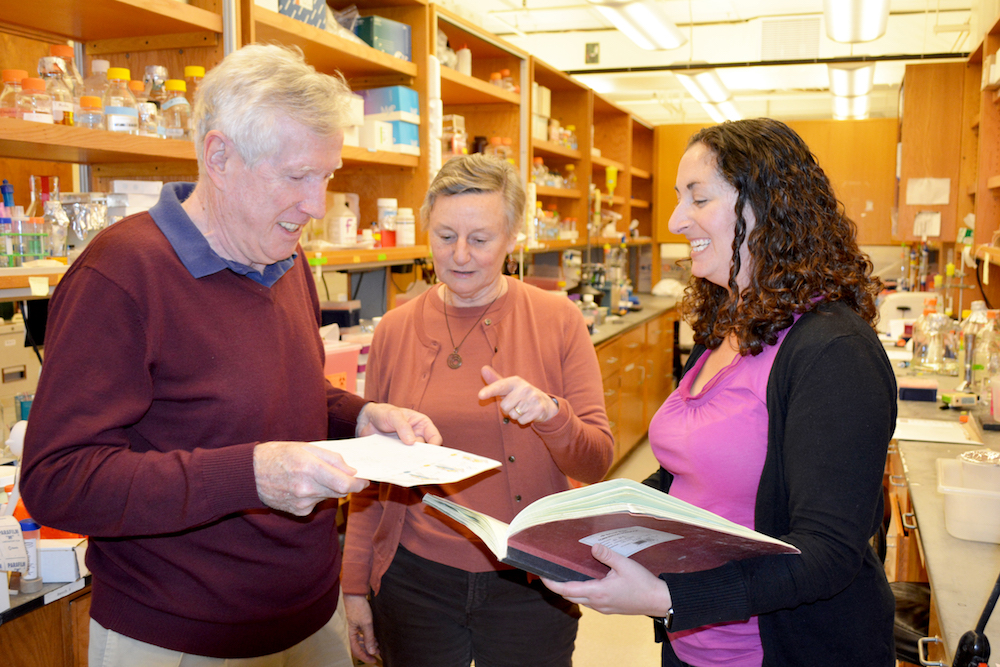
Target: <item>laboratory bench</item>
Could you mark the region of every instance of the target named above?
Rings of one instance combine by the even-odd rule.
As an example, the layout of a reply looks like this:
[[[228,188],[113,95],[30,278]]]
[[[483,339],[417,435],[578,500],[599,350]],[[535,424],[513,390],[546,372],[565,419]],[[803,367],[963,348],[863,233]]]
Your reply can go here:
[[[89,633],[90,575],[75,582],[46,584],[39,593],[11,596],[11,608],[0,613],[0,663],[6,667],[86,667]]]
[[[890,493],[899,503],[893,510],[900,513],[891,520],[900,527],[897,545],[889,541],[890,552],[887,558],[887,574],[900,581],[920,581],[925,574],[931,590],[931,623],[929,635],[940,639],[927,645],[925,654],[932,661],[927,664],[951,665],[958,642],[964,633],[975,628],[1000,572],[1000,544],[971,541],[952,537],[945,528],[944,496],[938,492],[937,458],[951,459],[975,447],[970,445],[900,440],[891,445],[888,466]],[[940,410],[941,402],[898,401],[899,418],[959,420],[960,410]],[[995,648],[1000,640],[1000,611],[993,614],[985,629]],[[984,447],[1000,451],[1000,431],[983,431]],[[958,378],[931,376],[938,380],[943,390],[947,391],[958,383]],[[892,547],[899,549],[898,558],[893,560]]]

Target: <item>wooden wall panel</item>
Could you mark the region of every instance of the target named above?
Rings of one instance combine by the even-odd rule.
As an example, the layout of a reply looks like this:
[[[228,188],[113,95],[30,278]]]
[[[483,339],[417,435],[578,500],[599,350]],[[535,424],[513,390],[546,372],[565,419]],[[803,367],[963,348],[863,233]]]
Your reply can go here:
[[[861,121],[794,121],[788,123],[807,143],[830,179],[837,197],[844,203],[847,213],[859,227],[859,243],[869,245],[892,245],[890,214],[895,200],[895,153],[896,119],[873,119]],[[678,162],[691,136],[707,124],[701,125],[658,125],[654,135],[654,197],[658,203],[654,218],[656,240],[660,242],[683,242],[683,238],[670,234],[666,226],[676,201],[674,190]]]

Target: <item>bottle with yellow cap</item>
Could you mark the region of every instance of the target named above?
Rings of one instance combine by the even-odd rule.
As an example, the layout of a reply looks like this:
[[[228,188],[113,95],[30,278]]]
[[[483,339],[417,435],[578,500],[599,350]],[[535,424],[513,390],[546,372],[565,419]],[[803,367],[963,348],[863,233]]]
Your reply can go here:
[[[186,84],[184,80],[168,79],[165,84],[167,99],[162,105],[162,123],[166,138],[190,140],[190,105],[185,95],[186,91]]]
[[[128,68],[112,67],[107,70],[108,86],[104,96],[103,101],[106,129],[110,131],[128,134],[138,134],[138,113],[136,100],[129,87],[131,73]]]
[[[197,91],[205,75],[205,68],[201,66],[192,65],[184,67],[184,75],[187,88],[187,97],[192,106],[196,100]]]

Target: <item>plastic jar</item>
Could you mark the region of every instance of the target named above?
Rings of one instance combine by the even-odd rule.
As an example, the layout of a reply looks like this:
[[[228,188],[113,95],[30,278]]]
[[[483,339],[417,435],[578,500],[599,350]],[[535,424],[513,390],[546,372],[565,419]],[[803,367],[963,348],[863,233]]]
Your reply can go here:
[[[398,211],[398,203],[396,198],[377,198],[378,220],[378,226],[381,233],[381,247],[396,247],[396,227]]]
[[[24,70],[8,69],[4,69],[0,73],[3,83],[3,88],[0,92],[0,117],[17,118],[17,112],[16,95],[21,91],[21,81],[28,76],[28,72]]]
[[[145,93],[147,98],[155,103],[160,108],[168,96],[165,85],[169,75],[166,67],[158,65],[150,65],[145,68],[143,80]]]
[[[187,96],[190,102],[193,106],[198,89],[205,75],[205,68],[202,66],[191,65],[184,68],[184,75],[187,88]]]
[[[80,111],[76,119],[76,126],[92,129],[104,129],[104,123],[103,104],[101,98],[94,96],[84,96],[80,98]]]
[[[131,76],[129,69],[125,68],[111,67],[107,71],[108,85],[103,101],[106,128],[110,131],[128,134],[138,134],[138,114],[136,101],[128,86]]]
[[[64,60],[59,57],[51,56],[40,58],[38,68],[40,77],[45,81],[46,91],[51,99],[53,122],[60,125],[74,126],[74,103],[73,94],[64,76],[67,66]]]
[[[27,570],[21,575],[19,590],[21,594],[36,593],[42,589],[43,583],[40,573],[38,554],[38,544],[40,533],[40,525],[31,518],[27,518],[19,521],[27,553]]]
[[[82,76],[76,64],[74,47],[64,44],[56,44],[50,46],[50,55],[56,57],[62,58],[66,65],[64,73],[64,80],[74,98],[81,97],[84,93],[84,84]]]
[[[169,139],[179,139],[186,140],[190,138],[190,105],[185,95],[186,91],[186,81],[173,79],[166,81],[165,86],[167,93],[167,99],[162,103],[161,110],[162,123],[165,137]]]
[[[412,208],[403,207],[398,209],[396,220],[396,245],[402,247],[410,247],[415,246],[415,218]]]
[[[51,96],[46,91],[45,82],[39,78],[27,77],[21,81],[21,91],[16,95],[18,112],[18,117],[24,120],[49,124],[53,123]]]

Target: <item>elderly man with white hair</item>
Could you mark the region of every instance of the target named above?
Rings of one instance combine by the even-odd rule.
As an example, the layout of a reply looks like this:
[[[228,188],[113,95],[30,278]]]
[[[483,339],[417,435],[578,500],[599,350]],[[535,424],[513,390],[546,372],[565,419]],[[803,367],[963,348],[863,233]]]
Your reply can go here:
[[[306,443],[376,433],[397,433],[404,442],[442,442],[436,427],[421,413],[365,400],[331,386],[323,374],[324,348],[318,332],[320,300],[298,241],[304,224],[324,216],[326,187],[340,163],[348,88],[341,78],[317,73],[296,50],[252,44],[228,56],[204,78],[194,108],[198,183],[167,183],[155,207],[120,221],[97,236],[69,269],[52,297],[47,332],[46,357],[26,435],[22,489],[28,511],[42,524],[90,535],[87,562],[92,574],[90,665],[221,665],[234,658],[242,665],[352,665],[339,589],[340,552],[336,525],[337,499],[367,486],[339,456]]]

